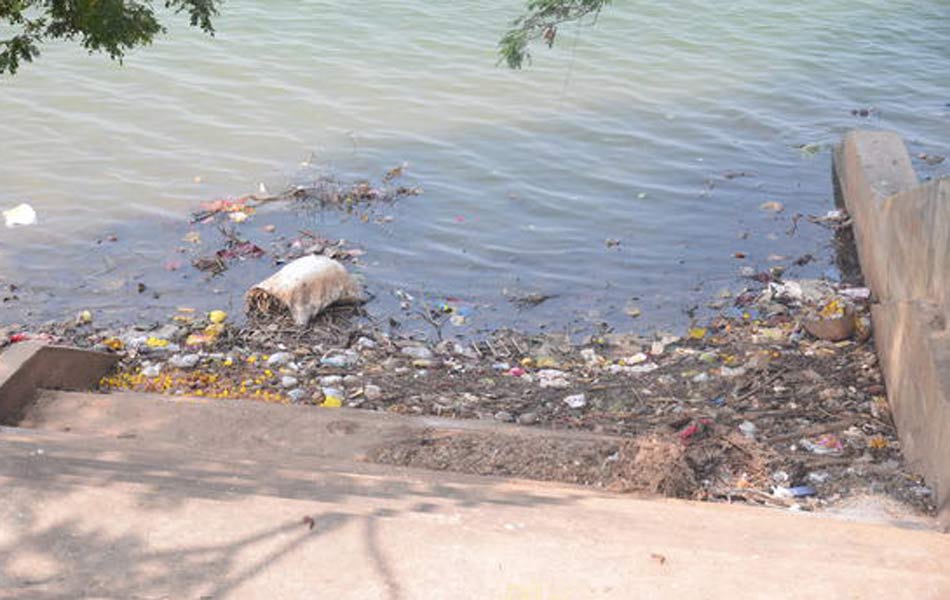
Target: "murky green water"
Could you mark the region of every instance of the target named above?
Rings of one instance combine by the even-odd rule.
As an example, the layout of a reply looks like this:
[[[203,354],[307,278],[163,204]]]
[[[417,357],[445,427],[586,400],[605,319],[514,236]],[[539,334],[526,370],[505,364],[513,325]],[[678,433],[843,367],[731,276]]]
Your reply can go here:
[[[832,208],[829,146],[852,127],[895,129],[905,135],[913,153],[950,154],[950,3],[873,0],[617,2],[594,30],[566,28],[555,51],[537,50],[535,66],[521,73],[495,67],[494,43],[520,3],[507,0],[337,2],[228,0],[213,40],[183,27],[120,66],[72,47],[50,47],[40,62],[0,85],[0,208],[27,201],[39,212],[39,226],[0,231],[0,280],[22,285],[24,300],[4,304],[5,319],[55,318],[89,306],[108,319],[164,314],[179,305],[238,308],[242,289],[271,267],[246,263],[209,284],[195,271],[166,272],[161,266],[180,244],[184,216],[201,201],[255,190],[261,180],[273,188],[319,171],[370,177],[408,160],[410,181],[427,192],[380,210],[394,220],[370,224],[335,213],[301,215],[279,210],[256,217],[255,225],[272,222],[288,233],[301,226],[354,241],[367,250],[361,270],[378,299],[371,308],[382,313],[392,306],[394,288],[431,299],[459,297],[478,306],[473,324],[563,327],[602,320],[624,327],[685,323],[684,310],[726,287],[738,288],[737,270],[744,265],[761,269],[810,252],[820,260],[791,272],[799,275],[834,274],[826,231],[804,222],[789,236],[793,214],[820,214]],[[518,311],[504,299],[504,292],[557,295],[534,310]],[[787,206],[780,216],[759,210],[759,204],[775,200]],[[623,314],[631,301],[644,311],[638,323]],[[918,162],[925,177],[948,170]],[[116,244],[94,244],[110,231],[120,235]],[[802,143],[823,145],[815,156],[797,149]],[[875,108],[867,119],[850,113],[862,106]],[[136,293],[140,281],[161,297]],[[770,254],[790,257],[773,264]]]

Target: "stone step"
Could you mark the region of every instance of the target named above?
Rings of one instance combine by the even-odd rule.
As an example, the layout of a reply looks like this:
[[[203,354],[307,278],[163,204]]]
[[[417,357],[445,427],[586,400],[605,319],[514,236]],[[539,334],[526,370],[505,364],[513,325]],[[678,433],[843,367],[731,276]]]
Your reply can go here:
[[[250,400],[225,400],[122,392],[103,394],[44,391],[25,413],[19,427],[72,433],[118,450],[145,448],[221,461],[268,463],[305,470],[338,463],[341,471],[367,469],[381,454],[387,457],[382,462],[467,473],[583,484],[603,489],[617,483],[612,473],[621,473],[621,485],[630,485],[630,473],[608,469],[610,456],[619,452],[625,439],[584,432],[522,427],[495,422],[401,415],[345,408],[331,409],[294,405],[271,404]],[[883,495],[857,495],[822,508],[822,515],[938,530],[936,519],[915,513],[910,508]],[[387,465],[372,471],[387,474],[398,467]],[[644,483],[653,482],[648,466]]]
[[[375,448],[417,438],[426,431],[459,432],[478,432],[522,438],[541,437],[547,439],[603,442],[614,438],[585,433],[521,427],[494,422],[437,418],[428,416],[406,416],[355,409],[272,404],[251,400],[210,400],[201,398],[122,392],[98,394],[43,390],[25,411],[18,427],[67,432],[87,436],[105,437],[136,444],[171,447],[211,453],[216,456],[239,458],[252,455],[261,458],[270,455],[285,460],[295,457],[361,461]]]
[[[93,436],[42,429],[1,428],[0,441],[0,597],[21,598],[637,598],[882,598],[950,598],[950,537],[938,533],[819,518],[812,515],[729,505],[631,498],[578,487],[404,469],[311,456],[297,456],[282,464],[283,455],[250,449],[243,457],[214,455],[214,448],[194,449],[151,438]]]

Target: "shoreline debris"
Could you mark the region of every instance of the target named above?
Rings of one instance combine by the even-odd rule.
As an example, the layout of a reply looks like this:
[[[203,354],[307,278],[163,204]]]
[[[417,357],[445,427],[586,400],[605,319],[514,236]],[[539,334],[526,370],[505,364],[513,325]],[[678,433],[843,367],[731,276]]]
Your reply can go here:
[[[306,328],[274,320],[234,323],[213,311],[203,316],[183,312],[163,326],[112,330],[89,324],[77,328],[73,318],[48,333],[77,345],[123,354],[119,370],[102,380],[102,389],[194,395],[209,398],[243,398],[327,408],[349,407],[403,414],[510,422],[525,426],[575,430],[640,441],[654,440],[654,452],[631,454],[582,450],[535,459],[515,448],[481,464],[479,455],[451,455],[444,468],[463,471],[467,463],[535,477],[578,477],[592,484],[610,486],[616,481],[642,482],[642,473],[615,471],[621,479],[604,479],[604,465],[619,460],[626,468],[684,475],[675,482],[656,479],[657,488],[700,499],[819,510],[847,497],[866,492],[886,493],[927,514],[934,510],[932,494],[924,493],[923,480],[903,462],[872,340],[856,332],[851,338],[832,342],[809,335],[804,321],[815,315],[839,316],[847,305],[858,320],[867,318],[871,299],[865,291],[817,281],[771,281],[735,295],[736,306],[677,335],[658,332],[655,336],[603,333],[578,342],[563,335],[495,331],[473,342],[427,340],[351,316],[343,307],[324,309]],[[36,336],[44,332],[12,330],[2,338]],[[188,347],[188,338],[208,336],[203,344]],[[326,266],[330,259],[306,258]],[[349,277],[340,264],[333,272]],[[487,451],[491,445],[469,445]]]

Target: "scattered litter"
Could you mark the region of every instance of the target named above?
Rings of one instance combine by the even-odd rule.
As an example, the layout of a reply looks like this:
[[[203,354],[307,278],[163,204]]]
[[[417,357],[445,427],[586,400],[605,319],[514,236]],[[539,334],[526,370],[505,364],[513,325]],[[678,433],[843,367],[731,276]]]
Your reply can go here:
[[[292,360],[292,355],[288,352],[277,352],[270,355],[266,361],[267,365],[270,367],[278,367],[282,366],[286,364]]]
[[[603,359],[599,356],[593,348],[585,348],[580,350],[580,354],[586,364],[591,367],[596,366],[603,363]]]
[[[570,386],[570,382],[567,378],[566,373],[560,370],[552,369],[543,369],[537,372],[540,388],[566,388]]]
[[[787,280],[782,282],[770,282],[766,289],[760,297],[758,301],[791,302],[796,306],[804,304],[817,304],[834,295],[836,291],[830,283],[822,280]]]
[[[424,346],[409,346],[402,348],[401,353],[412,358],[424,360],[432,359],[434,356],[433,352],[428,348]]]
[[[778,498],[802,498],[816,495],[816,489],[810,486],[799,486],[791,487],[777,486],[773,488],[773,495]]]
[[[657,553],[651,553],[650,556],[651,559],[657,562],[661,565],[665,565],[668,559],[664,555]]]
[[[334,408],[341,407],[345,394],[342,390],[330,387],[326,387],[321,390],[322,392],[324,399],[321,405],[325,407],[332,407]]]
[[[743,435],[750,439],[754,439],[758,428],[755,424],[750,421],[746,420],[741,423],[738,428]]]
[[[124,342],[114,337],[103,339],[102,344],[105,348],[115,351],[120,351],[124,349]]]
[[[356,345],[359,350],[371,350],[377,348],[377,343],[373,340],[365,336],[361,336],[357,341]]]
[[[161,338],[154,336],[149,336],[146,340],[145,344],[148,348],[153,349],[160,349],[168,347],[170,344],[169,340]]]
[[[799,441],[804,448],[813,453],[822,455],[827,454],[836,454],[842,452],[844,446],[838,437],[833,434],[825,434],[812,440],[806,439]]]
[[[162,363],[150,364],[147,363],[143,365],[142,374],[143,376],[152,378],[157,377],[161,374],[162,370]]]
[[[760,205],[760,209],[766,211],[770,212],[777,213],[783,212],[785,207],[781,202],[773,201],[769,201]]]
[[[814,156],[821,152],[823,148],[823,145],[819,143],[807,143],[796,146],[801,152],[804,156]]]
[[[319,406],[326,408],[341,408],[343,403],[342,398],[338,396],[332,395],[325,395],[323,401]]]
[[[852,300],[869,300],[871,296],[871,292],[869,288],[863,287],[857,288],[844,288],[839,291],[840,294]]]
[[[930,166],[934,166],[940,164],[945,160],[945,156],[923,153],[919,153],[916,157],[923,161]]]
[[[550,299],[556,296],[552,295],[540,293],[530,293],[525,295],[515,296],[508,296],[509,300],[521,308],[530,308],[535,307],[545,302]]]
[[[537,423],[539,419],[538,413],[532,412],[528,412],[522,414],[517,417],[516,421],[521,425],[532,425]]]
[[[195,367],[200,361],[200,356],[197,354],[188,354],[186,355],[174,355],[169,359],[168,363],[171,367],[181,369],[190,369]]]
[[[355,353],[351,351],[347,351],[340,353],[326,356],[320,359],[321,366],[336,368],[349,368],[355,366],[359,360],[359,356]]]
[[[680,431],[678,435],[681,441],[685,442],[691,439],[695,435],[701,431],[701,424],[693,422],[689,425]]]
[[[649,359],[648,355],[642,352],[640,352],[633,355],[623,359],[624,364],[629,365],[636,365],[641,364],[645,362]],[[662,354],[662,348],[660,351],[653,354]]]
[[[814,487],[808,486],[796,486],[789,489],[793,496],[794,497],[798,498],[810,496],[813,496],[817,493]]]
[[[730,379],[740,377],[746,374],[747,370],[745,367],[739,367],[733,368],[726,366],[722,366],[720,369],[720,375],[725,378],[729,378]]]
[[[213,310],[208,314],[208,318],[211,323],[215,324],[219,324],[223,323],[228,319],[228,315],[225,311],[219,310]]]
[[[570,408],[577,409],[582,408],[587,405],[587,400],[585,394],[576,394],[565,397],[563,400]]]
[[[5,220],[6,227],[11,228],[18,226],[29,226],[37,224],[37,215],[33,207],[25,203],[21,203],[13,208],[2,212]]]

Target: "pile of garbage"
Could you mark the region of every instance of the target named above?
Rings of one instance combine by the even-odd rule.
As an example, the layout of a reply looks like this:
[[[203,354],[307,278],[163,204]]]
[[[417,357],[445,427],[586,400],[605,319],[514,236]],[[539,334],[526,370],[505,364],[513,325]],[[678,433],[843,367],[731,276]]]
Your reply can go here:
[[[432,341],[394,333],[357,317],[359,306],[334,303],[358,297],[358,285],[326,257],[312,257],[252,289],[248,297],[250,310],[266,313],[239,325],[222,310],[200,315],[183,308],[166,323],[115,330],[97,329],[85,314],[65,326],[35,332],[7,331],[5,343],[43,336],[122,355],[118,370],[101,381],[102,390],[127,390],[215,398],[248,398],[329,408],[347,407],[404,414],[491,420],[525,426],[607,433],[603,447],[580,449],[577,455],[544,456],[544,449],[515,448],[499,453],[497,445],[455,440],[436,443],[420,440],[415,448],[394,449],[376,459],[390,463],[565,480],[623,490],[637,489],[684,497],[782,506],[813,511],[859,491],[890,495],[924,512],[934,511],[932,491],[903,462],[871,336],[869,308],[874,299],[866,288],[848,288],[825,281],[784,281],[771,277],[733,297],[719,316],[681,332],[658,332],[648,336],[609,333],[577,342],[564,335],[531,335],[504,330],[474,341]],[[305,294],[320,301],[308,305],[288,291],[288,280],[335,281],[334,286]]]

